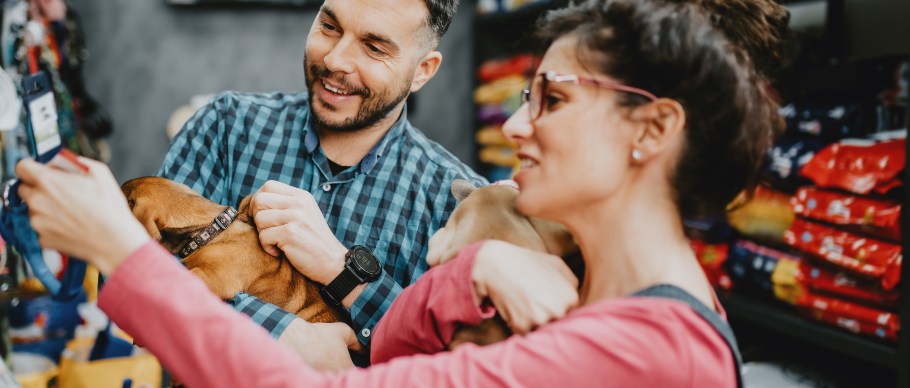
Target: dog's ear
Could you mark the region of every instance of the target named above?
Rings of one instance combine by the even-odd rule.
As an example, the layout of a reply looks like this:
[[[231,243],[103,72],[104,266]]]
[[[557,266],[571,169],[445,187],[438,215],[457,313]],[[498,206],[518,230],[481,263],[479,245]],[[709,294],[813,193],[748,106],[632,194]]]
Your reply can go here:
[[[544,243],[549,253],[563,257],[567,255],[578,251],[579,249],[573,235],[562,225],[555,222],[533,217],[528,217],[531,224],[535,230],[540,236]]]
[[[249,215],[249,209],[252,195],[247,195],[249,196],[244,197],[240,203],[237,210],[237,215],[236,219],[239,221],[252,224],[252,221]]]
[[[466,198],[477,188],[472,184],[464,180],[460,179],[455,179],[452,184],[451,188],[451,192],[456,199],[460,202]]]
[[[161,227],[158,213],[155,206],[147,206],[143,200],[133,200],[131,199],[129,204],[134,215],[137,219],[145,228],[150,236],[156,241],[162,241],[161,231]]]

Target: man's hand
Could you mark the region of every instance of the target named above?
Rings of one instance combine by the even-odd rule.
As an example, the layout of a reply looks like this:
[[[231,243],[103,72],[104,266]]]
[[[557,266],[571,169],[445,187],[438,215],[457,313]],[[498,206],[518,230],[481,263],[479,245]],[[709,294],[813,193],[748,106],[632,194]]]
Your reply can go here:
[[[500,241],[487,241],[478,251],[472,271],[476,303],[488,297],[514,333],[523,334],[533,330],[551,321],[561,318],[579,302],[578,281],[564,261],[557,256],[523,248]]]
[[[275,181],[268,181],[252,196],[248,213],[254,220],[258,230],[261,244],[264,250],[277,258],[283,252],[295,268],[308,278],[324,285],[328,284],[343,271],[347,249],[338,241],[328,226],[322,213],[313,197],[309,192]]]
[[[310,366],[318,370],[338,372],[354,367],[348,351],[362,352],[363,350],[352,329],[344,323],[310,323],[298,318],[291,322],[279,338],[279,342],[291,347],[294,351],[301,355]]]

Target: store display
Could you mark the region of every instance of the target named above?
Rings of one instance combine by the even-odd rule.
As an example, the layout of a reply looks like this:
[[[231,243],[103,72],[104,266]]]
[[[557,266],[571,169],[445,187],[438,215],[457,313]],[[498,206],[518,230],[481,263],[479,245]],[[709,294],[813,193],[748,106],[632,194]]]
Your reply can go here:
[[[896,342],[900,326],[899,318],[897,314],[825,296],[805,293],[796,304],[811,317],[822,322],[843,328],[856,333],[874,336]]]
[[[775,249],[760,245],[754,242],[745,240],[738,240],[731,246],[728,257],[728,271],[737,287],[743,286],[754,289],[769,297],[774,297],[774,288],[773,275],[780,262],[798,262],[802,259],[797,256]]]
[[[899,245],[864,237],[798,218],[793,223],[790,229],[784,235],[785,242],[791,246],[851,272],[877,280],[885,290],[893,290],[900,280],[900,273],[902,257],[901,249]]]
[[[873,199],[839,192],[823,190],[812,187],[805,187],[799,189],[792,199],[791,205],[794,212],[804,217],[833,224],[854,227],[863,232],[893,241],[900,241],[901,234],[900,223],[900,216],[901,206],[898,202],[882,199]]]
[[[727,273],[725,265],[729,251],[730,245],[725,243],[719,244],[712,244],[697,240],[692,240],[691,245],[696,256],[710,283],[719,289],[728,290],[733,287],[733,283],[730,277]]]
[[[814,292],[820,294],[826,294],[854,301],[860,304],[879,307],[892,311],[897,311],[899,294],[895,290],[887,291],[883,290],[881,286],[862,278],[851,275],[843,271],[834,272],[826,268],[807,261],[801,261],[797,277],[799,282]]]
[[[528,76],[539,63],[539,58],[524,54],[502,59],[493,59],[483,63],[477,71],[477,78],[483,82],[477,86],[474,92],[474,101],[477,106],[476,120],[479,125],[475,137],[479,147],[478,158],[485,166],[483,173],[490,181],[510,179],[519,165],[516,145],[501,133],[501,125],[521,106],[521,91],[528,87]]]
[[[745,236],[775,242],[782,242],[783,235],[793,221],[795,216],[790,204],[790,195],[778,191],[761,184],[747,203],[728,212],[728,221],[732,227]]]
[[[795,136],[787,133],[775,140],[768,154],[768,160],[764,175],[765,181],[776,189],[789,192],[809,183],[808,179],[802,177],[799,173],[803,166],[811,160],[819,150],[825,147],[828,143],[822,140],[805,136]]]
[[[874,192],[882,194],[887,192],[901,184],[899,173],[905,168],[905,138],[879,142],[859,139],[850,139],[832,145],[822,150],[808,163],[801,169],[801,175],[811,179],[817,186],[825,188],[836,188],[864,195]]]

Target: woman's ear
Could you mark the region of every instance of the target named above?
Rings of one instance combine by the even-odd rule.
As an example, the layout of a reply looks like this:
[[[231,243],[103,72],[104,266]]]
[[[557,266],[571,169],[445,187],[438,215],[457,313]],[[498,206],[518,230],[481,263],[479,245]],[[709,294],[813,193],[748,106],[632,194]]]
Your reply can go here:
[[[686,127],[686,116],[684,108],[674,99],[660,98],[650,103],[636,107],[631,112],[630,119],[639,124],[633,144],[632,156],[635,161],[640,162],[652,158],[665,152],[672,144],[676,143],[677,138]]]

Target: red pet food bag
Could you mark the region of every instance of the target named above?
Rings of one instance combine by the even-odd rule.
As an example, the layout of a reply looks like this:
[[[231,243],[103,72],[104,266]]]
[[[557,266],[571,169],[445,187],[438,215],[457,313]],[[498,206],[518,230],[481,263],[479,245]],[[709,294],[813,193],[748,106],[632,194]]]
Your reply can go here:
[[[838,192],[822,190],[814,187],[803,187],[798,190],[791,200],[791,207],[795,213],[804,217],[839,225],[857,227],[864,232],[893,241],[900,241],[901,236],[900,221],[901,206],[899,202],[869,198]]]
[[[837,188],[860,194],[867,194],[874,191],[884,193],[900,184],[898,175],[905,165],[905,139],[898,139],[880,142],[849,139],[839,143],[833,144],[822,150],[801,169],[801,175],[811,180],[820,187]]]
[[[796,219],[783,237],[786,243],[802,251],[813,255],[839,267],[860,275],[878,280],[885,290],[892,290],[900,280],[900,270],[902,258],[901,247],[898,245],[860,236],[826,226],[810,222],[804,219]]]

